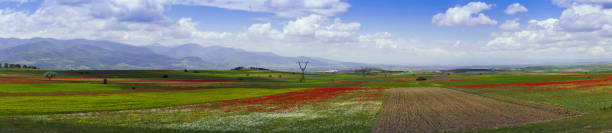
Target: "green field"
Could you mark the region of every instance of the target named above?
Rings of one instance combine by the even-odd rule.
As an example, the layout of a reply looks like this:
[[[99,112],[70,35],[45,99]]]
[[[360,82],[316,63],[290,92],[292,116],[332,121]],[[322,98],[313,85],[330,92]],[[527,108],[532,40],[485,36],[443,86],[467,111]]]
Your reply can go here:
[[[451,132],[603,132],[612,131],[612,80],[608,80],[612,73],[480,73],[454,74],[423,72],[396,72],[386,76],[381,73],[374,73],[363,76],[359,73],[307,73],[305,82],[299,83],[300,74],[290,72],[241,70],[237,71],[221,70],[160,71],[154,70],[80,71],[57,71],[57,78],[50,80],[41,77],[46,70],[0,69],[0,127],[0,132],[250,132],[254,131],[265,132],[372,132],[376,124],[376,119],[389,88],[406,87],[440,87],[460,92],[529,107],[536,104],[549,106],[569,113],[566,118],[547,121],[473,130],[455,130]],[[504,86],[466,87],[467,85],[509,84]],[[417,77],[424,77],[428,80],[416,81]],[[103,78],[107,78],[108,84],[103,84]],[[535,85],[522,83],[545,83]]]
[[[118,85],[106,85],[100,84],[80,83],[49,83],[45,84],[0,84],[0,92],[11,93],[33,93],[56,92],[69,92],[90,91],[104,91],[117,90],[121,90],[129,87]]]

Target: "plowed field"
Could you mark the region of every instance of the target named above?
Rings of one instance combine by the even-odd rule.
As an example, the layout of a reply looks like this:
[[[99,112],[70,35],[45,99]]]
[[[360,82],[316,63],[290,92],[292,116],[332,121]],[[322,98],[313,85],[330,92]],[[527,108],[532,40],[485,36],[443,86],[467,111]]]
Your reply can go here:
[[[414,87],[412,88],[394,88],[389,90],[389,94],[382,105],[382,109],[378,114],[376,127],[372,130],[375,132],[423,132],[476,129],[492,128],[502,126],[516,125],[522,123],[542,121],[556,119],[564,117],[564,114],[559,114],[547,109],[542,109],[547,107],[541,109],[500,101],[489,98],[444,88],[432,87]]]

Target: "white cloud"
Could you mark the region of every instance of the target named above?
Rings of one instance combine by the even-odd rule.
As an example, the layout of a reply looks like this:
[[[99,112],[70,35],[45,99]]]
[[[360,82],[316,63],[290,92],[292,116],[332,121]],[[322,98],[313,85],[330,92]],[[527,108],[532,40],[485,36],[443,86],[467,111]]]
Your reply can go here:
[[[604,47],[600,46],[593,46],[595,47],[591,47],[588,52],[589,53],[595,55],[599,55],[606,54],[606,51]]]
[[[604,9],[602,5],[576,4],[563,11],[560,17],[560,23],[563,28],[567,30],[586,31],[593,31],[602,29],[606,25],[612,25],[612,9]]]
[[[362,35],[357,38],[359,42],[360,42],[363,44],[370,45],[374,44],[376,48],[382,48],[386,47],[393,48],[397,48],[398,46],[397,42],[393,39],[391,34],[387,32],[382,32],[384,33],[379,33],[367,35]]]
[[[191,40],[194,38],[205,38],[211,40],[220,39],[229,35],[229,33],[217,32],[206,32],[200,31],[195,28],[197,24],[188,18],[184,18],[177,20],[172,20],[162,15],[169,3],[161,1],[94,1],[54,1],[50,0],[42,3],[41,7],[32,13],[24,11],[3,10],[0,14],[0,33],[0,37],[13,37],[20,38],[45,37],[63,39],[71,39],[78,38],[100,40],[108,40],[134,44],[169,43],[173,43]]]
[[[294,37],[311,38],[315,38],[321,40],[345,40],[345,39],[353,36],[356,32],[360,30],[362,24],[356,23],[345,23],[341,20],[337,18],[332,21],[326,17],[318,15],[313,14],[306,17],[300,17],[293,21],[289,21],[287,25],[284,26],[282,31],[285,35]]]
[[[520,28],[520,23],[518,23],[519,18],[517,18],[510,20],[506,20],[504,23],[499,26],[500,29],[507,30],[519,30]]]
[[[553,2],[554,3],[560,6],[565,7],[569,7],[575,4],[590,4],[605,5],[612,4],[612,1],[608,0],[552,0]]]
[[[560,45],[564,43],[572,43],[566,40],[572,38],[572,35],[560,31],[558,19],[547,19],[539,21],[535,20],[530,20],[528,25],[526,29],[521,31],[512,32],[508,32],[500,35],[494,36],[495,38],[487,43],[487,47],[498,49],[514,49],[537,48],[544,48],[549,46]]]
[[[226,9],[247,11],[254,12],[258,12],[273,13],[277,16],[284,17],[293,17],[306,16],[310,14],[315,14],[327,16],[331,16],[340,13],[345,12],[350,6],[350,4],[343,2],[339,0],[176,0],[176,4],[196,5],[217,7]]]
[[[528,10],[527,8],[521,5],[519,4],[521,3],[514,3],[510,5],[506,8],[505,13],[511,15],[509,14],[514,14],[520,12],[527,12]]]
[[[494,51],[504,51],[516,53],[531,54],[539,57],[531,57],[534,58],[543,57],[572,59],[581,58],[599,58],[611,56],[610,49],[612,38],[610,38],[612,25],[612,9],[605,8],[600,4],[592,4],[598,1],[590,1],[591,4],[581,4],[582,3],[590,3],[586,1],[573,1],[575,2],[564,10],[559,18],[552,18],[541,20],[530,20],[526,28],[522,30],[514,32],[506,32],[499,34],[494,34],[493,39],[488,42],[485,48]]]
[[[457,48],[461,46],[461,40],[457,40],[452,46],[453,48]]]
[[[25,3],[30,2],[35,0],[0,0],[0,3],[9,2],[14,2],[22,4]]]
[[[491,9],[495,5],[491,4],[487,4],[482,2],[471,2],[464,6],[457,6],[450,8],[444,13],[439,13],[433,16],[432,21],[435,24],[439,26],[454,26],[465,25],[469,26],[482,25],[493,25],[497,24],[497,21],[491,19],[483,13],[479,13],[482,11]]]

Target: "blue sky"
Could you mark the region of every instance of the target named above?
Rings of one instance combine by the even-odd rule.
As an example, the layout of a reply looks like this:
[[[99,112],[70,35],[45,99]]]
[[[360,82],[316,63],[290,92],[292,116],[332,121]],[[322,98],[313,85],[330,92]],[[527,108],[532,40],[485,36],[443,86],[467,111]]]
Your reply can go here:
[[[345,61],[390,64],[419,65],[452,65],[537,64],[557,62],[576,62],[586,60],[604,60],[612,57],[612,44],[612,11],[609,7],[612,2],[597,0],[485,0],[481,1],[467,0],[149,0],[112,0],[104,1],[82,0],[0,0],[0,37],[9,38],[25,38],[42,37],[62,39],[85,39],[114,41],[134,45],[147,45],[156,44],[169,46],[193,43],[205,46],[218,45],[255,51],[270,52],[285,56],[313,56]]]

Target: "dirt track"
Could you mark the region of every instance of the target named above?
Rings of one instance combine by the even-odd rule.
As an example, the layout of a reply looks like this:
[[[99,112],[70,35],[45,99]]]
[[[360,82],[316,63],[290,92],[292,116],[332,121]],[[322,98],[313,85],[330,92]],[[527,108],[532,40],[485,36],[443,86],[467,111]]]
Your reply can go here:
[[[462,130],[492,128],[502,126],[514,125],[523,123],[557,119],[565,116],[549,110],[539,109],[500,101],[476,95],[465,93],[450,89],[434,87],[415,87],[413,88],[396,88],[390,89],[387,97],[384,102],[377,118],[377,123],[372,132],[428,132],[437,131]]]

